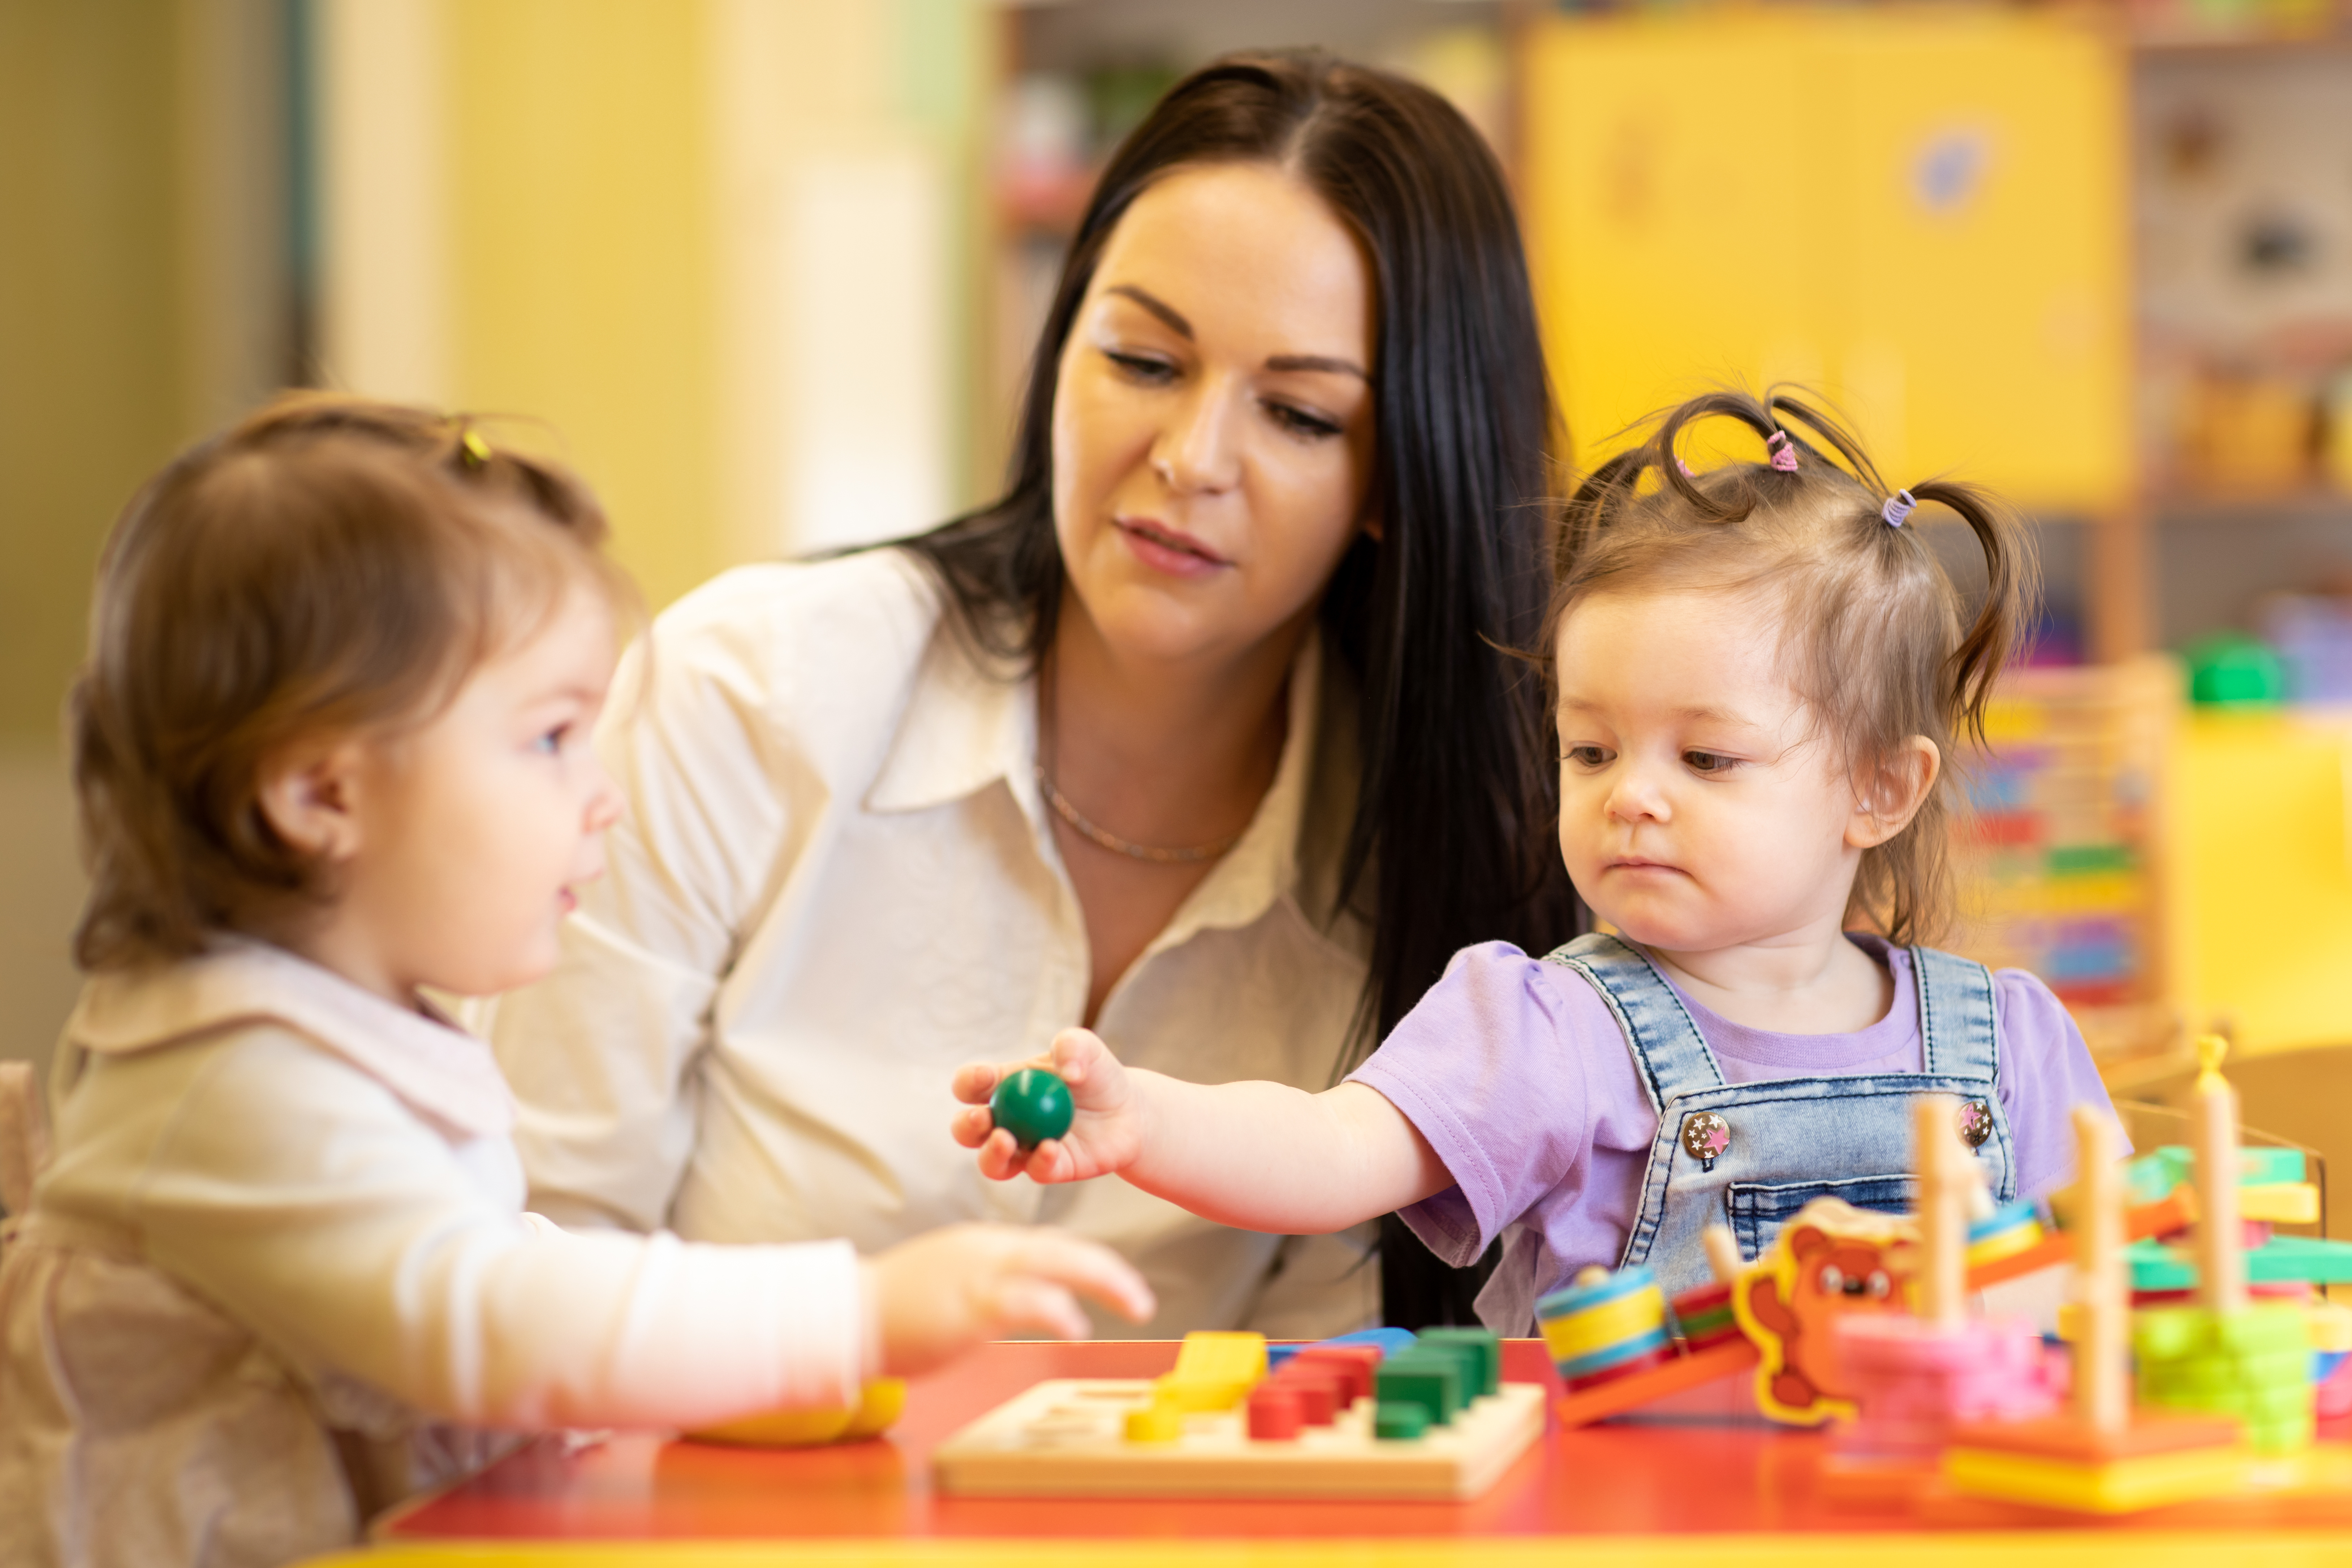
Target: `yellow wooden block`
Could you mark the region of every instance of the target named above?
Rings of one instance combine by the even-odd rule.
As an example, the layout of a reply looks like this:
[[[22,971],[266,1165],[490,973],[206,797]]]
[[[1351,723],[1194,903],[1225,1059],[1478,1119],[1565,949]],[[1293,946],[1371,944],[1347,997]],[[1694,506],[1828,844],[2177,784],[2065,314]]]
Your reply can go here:
[[[1246,1400],[1257,1380],[1217,1380],[1202,1377],[1185,1378],[1171,1373],[1153,1381],[1153,1403],[1177,1412],[1193,1414],[1229,1410]]]
[[[1946,1452],[1945,1478],[1955,1489],[1971,1495],[2081,1512],[2117,1514],[2231,1493],[2245,1487],[2250,1476],[2251,1458],[2243,1449],[2225,1447],[2198,1448],[2093,1463],[1958,1447]]]
[[[855,1413],[844,1408],[764,1412],[718,1423],[685,1434],[696,1441],[750,1447],[795,1447],[821,1446],[836,1440],[845,1433]]]
[[[2313,1301],[2305,1307],[2313,1352],[2326,1353],[2352,1352],[2352,1306],[2326,1301]]]
[[[1184,1336],[1174,1370],[1153,1382],[1154,1403],[1190,1414],[1228,1410],[1240,1404],[1266,1374],[1267,1360],[1264,1335],[1255,1332],[1199,1331]]]
[[[856,1409],[824,1408],[763,1412],[709,1426],[686,1434],[692,1440],[748,1447],[793,1447],[820,1446],[838,1441],[854,1441],[879,1435],[899,1417],[905,1404],[905,1384],[894,1377],[867,1382]]]
[[[1156,1391],[1152,1404],[1128,1412],[1124,1421],[1123,1435],[1128,1442],[1172,1443],[1182,1437],[1184,1411],[1172,1405],[1160,1403],[1156,1396]]]
[[[1261,1333],[1244,1331],[1194,1331],[1183,1337],[1174,1372],[1167,1375],[1178,1381],[1257,1382],[1266,1374],[1267,1360],[1265,1337]]]
[[[903,1412],[906,1401],[906,1384],[899,1378],[878,1378],[865,1384],[860,1405],[842,1436],[842,1440],[852,1441],[879,1435],[896,1422]]]
[[[2319,1216],[2318,1191],[2315,1184],[2307,1183],[2282,1183],[2240,1188],[2241,1216],[2243,1220],[2276,1224],[2305,1225],[2317,1223]]]

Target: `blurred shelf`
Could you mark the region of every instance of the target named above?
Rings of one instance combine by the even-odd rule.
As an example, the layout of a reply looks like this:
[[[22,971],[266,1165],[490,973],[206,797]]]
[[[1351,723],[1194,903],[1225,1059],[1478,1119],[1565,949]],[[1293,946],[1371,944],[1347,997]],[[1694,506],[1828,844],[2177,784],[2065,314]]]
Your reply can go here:
[[[2352,46],[2352,35],[2337,23],[2308,30],[2242,31],[2210,28],[2135,29],[2128,37],[2134,52],[2160,57],[2246,54],[2273,50]]]
[[[2338,519],[2352,522],[2352,494],[2317,487],[2284,492],[2237,493],[2178,490],[2152,497],[2147,505],[2148,517],[2158,522],[2228,526],[2235,523]]]

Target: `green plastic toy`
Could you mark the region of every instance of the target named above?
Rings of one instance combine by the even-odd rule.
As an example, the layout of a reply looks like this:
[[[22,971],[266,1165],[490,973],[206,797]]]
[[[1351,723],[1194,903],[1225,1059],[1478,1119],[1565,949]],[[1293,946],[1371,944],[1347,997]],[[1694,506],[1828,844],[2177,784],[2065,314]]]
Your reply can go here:
[[[1074,1121],[1074,1105],[1067,1085],[1058,1075],[1038,1068],[1022,1068],[1001,1081],[989,1101],[994,1125],[1011,1131],[1023,1151],[1033,1150],[1045,1141],[1063,1137]]]

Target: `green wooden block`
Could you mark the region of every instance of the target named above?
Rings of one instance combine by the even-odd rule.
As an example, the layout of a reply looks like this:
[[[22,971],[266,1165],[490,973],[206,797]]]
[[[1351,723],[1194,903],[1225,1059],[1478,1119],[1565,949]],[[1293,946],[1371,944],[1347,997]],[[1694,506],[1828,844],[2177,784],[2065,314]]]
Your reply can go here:
[[[1496,1394],[1499,1387],[1499,1340],[1493,1333],[1481,1329],[1441,1328],[1422,1331],[1417,1342],[1419,1346],[1458,1346],[1472,1352],[1475,1363],[1475,1375],[1467,1385],[1469,1399]]]
[[[2306,1446],[2314,1439],[2314,1423],[2307,1411],[2303,1415],[2245,1423],[2249,1443],[2258,1453],[2273,1454],[2291,1451]]]
[[[2309,1352],[2308,1320],[2300,1305],[2255,1305],[2218,1318],[2208,1317],[2214,1343],[2242,1355],[2267,1352]]]
[[[1391,1357],[1381,1364],[1375,1373],[1375,1397],[1381,1406],[1395,1404],[1414,1404],[1427,1411],[1430,1425],[1445,1425],[1463,1405],[1464,1367],[1455,1355],[1409,1351]]]
[[[1429,1413],[1425,1406],[1418,1403],[1382,1403],[1375,1406],[1373,1419],[1375,1438],[1387,1439],[1411,1439],[1422,1437],[1429,1424]]]

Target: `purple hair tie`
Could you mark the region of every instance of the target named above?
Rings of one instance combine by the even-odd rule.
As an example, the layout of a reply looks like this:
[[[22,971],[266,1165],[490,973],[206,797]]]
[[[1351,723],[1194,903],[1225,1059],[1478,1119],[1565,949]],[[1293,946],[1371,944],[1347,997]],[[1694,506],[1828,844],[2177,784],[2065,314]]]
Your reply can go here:
[[[1798,459],[1794,444],[1785,430],[1775,429],[1767,439],[1766,445],[1770,456],[1770,467],[1777,471],[1794,473],[1798,468]]]
[[[1886,500],[1882,508],[1882,516],[1887,526],[1900,529],[1916,509],[1917,503],[1910,491],[1906,488]]]

